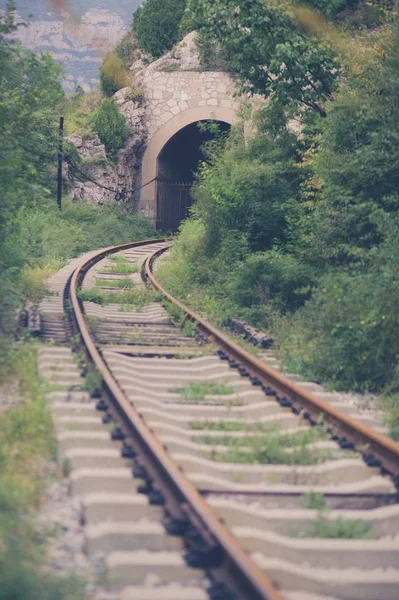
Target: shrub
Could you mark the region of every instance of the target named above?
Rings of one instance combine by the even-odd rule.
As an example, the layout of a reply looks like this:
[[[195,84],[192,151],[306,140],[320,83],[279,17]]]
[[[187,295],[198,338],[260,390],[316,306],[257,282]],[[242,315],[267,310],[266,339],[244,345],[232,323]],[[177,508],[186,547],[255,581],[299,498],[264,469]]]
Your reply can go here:
[[[173,47],[179,40],[179,27],[186,4],[186,0],[147,0],[145,4],[134,14],[133,30],[140,48],[143,51],[149,53],[156,58],[160,57],[173,48]]]
[[[129,78],[121,58],[115,52],[111,52],[106,57],[100,69],[100,84],[103,91],[107,96],[111,96],[121,89],[129,85]]]
[[[133,31],[129,31],[122,39],[118,44],[115,49],[116,55],[120,58],[125,69],[129,68],[137,58],[137,54],[138,46],[137,41],[134,36]]]
[[[93,132],[91,127],[90,118],[94,110],[98,109],[102,101],[103,97],[101,91],[97,89],[87,94],[78,92],[65,96],[60,106],[60,110],[65,116],[65,133],[68,135],[75,134],[79,135],[92,134]]]
[[[100,106],[93,114],[90,120],[93,131],[97,133],[101,141],[105,146],[107,152],[113,154],[123,146],[124,140],[126,133],[126,119],[119,111],[115,102],[113,99],[104,99]]]
[[[393,392],[398,389],[399,327],[397,316],[399,312],[399,278],[396,266],[399,260],[399,236],[398,231],[390,234],[383,245],[371,253],[363,272],[348,271],[333,271],[323,276],[311,299],[292,317],[281,321],[279,329],[284,354],[290,366],[297,372],[302,372],[314,378],[332,382],[335,386],[360,391],[377,391],[389,386]]]
[[[97,248],[105,247],[120,243],[154,237],[154,232],[149,220],[134,212],[127,211],[125,207],[114,204],[98,208],[87,202],[79,202],[65,201],[61,212],[53,204],[42,208],[27,208],[20,214],[21,228],[21,245],[30,259],[32,265],[44,266],[54,260],[62,262],[78,255],[83,252]]]
[[[309,296],[309,287],[312,282],[311,272],[308,266],[299,262],[293,255],[284,254],[276,249],[251,255],[239,265],[232,279],[230,289],[235,301],[243,307],[252,307],[263,304],[270,303],[278,310],[294,310],[300,307]]]
[[[200,31],[197,37],[197,45],[202,66],[204,70],[215,71],[231,71],[228,60],[223,51],[223,49],[213,38],[206,34],[206,32]]]

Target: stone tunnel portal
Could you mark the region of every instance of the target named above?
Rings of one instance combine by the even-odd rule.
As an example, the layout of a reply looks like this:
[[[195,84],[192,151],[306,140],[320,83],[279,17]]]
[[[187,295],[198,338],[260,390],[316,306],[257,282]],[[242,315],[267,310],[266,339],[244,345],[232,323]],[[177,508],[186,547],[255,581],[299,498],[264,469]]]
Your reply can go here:
[[[189,209],[192,203],[191,192],[195,173],[203,156],[202,147],[205,142],[215,138],[215,132],[210,128],[201,127],[205,121],[192,123],[182,128],[167,141],[158,156],[157,163],[157,228],[166,232],[175,232],[181,223],[188,215]],[[216,123],[220,132],[227,132],[230,128],[230,124],[222,121],[213,120],[211,124]]]

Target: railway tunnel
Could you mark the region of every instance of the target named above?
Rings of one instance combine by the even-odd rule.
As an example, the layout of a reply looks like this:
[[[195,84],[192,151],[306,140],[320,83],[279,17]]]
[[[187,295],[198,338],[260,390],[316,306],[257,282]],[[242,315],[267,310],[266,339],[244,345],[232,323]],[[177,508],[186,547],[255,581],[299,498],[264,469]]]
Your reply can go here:
[[[161,150],[157,158],[157,185],[156,189],[157,203],[157,217],[156,224],[158,229],[167,232],[176,232],[181,222],[188,216],[192,200],[191,192],[197,167],[204,157],[202,149],[204,143],[213,139],[218,132],[227,132],[230,128],[230,123],[214,120],[210,123],[219,125],[216,129],[212,127],[204,127],[205,121],[194,122],[182,128],[167,141]]]

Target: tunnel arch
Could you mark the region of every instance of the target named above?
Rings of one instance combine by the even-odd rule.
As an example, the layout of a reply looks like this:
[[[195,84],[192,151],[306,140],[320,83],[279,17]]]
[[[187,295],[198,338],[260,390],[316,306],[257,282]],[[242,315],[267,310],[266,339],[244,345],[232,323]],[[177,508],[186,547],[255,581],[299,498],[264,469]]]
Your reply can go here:
[[[232,109],[227,107],[213,106],[206,106],[202,107],[198,107],[185,111],[170,119],[156,131],[149,141],[143,157],[141,182],[144,186],[141,190],[139,205],[140,212],[152,219],[155,226],[157,219],[157,183],[155,180],[157,176],[158,164],[158,159],[162,151],[168,142],[178,133],[186,127],[197,122],[213,120],[232,125],[237,121],[237,113]],[[147,185],[145,185],[148,182],[152,182]]]

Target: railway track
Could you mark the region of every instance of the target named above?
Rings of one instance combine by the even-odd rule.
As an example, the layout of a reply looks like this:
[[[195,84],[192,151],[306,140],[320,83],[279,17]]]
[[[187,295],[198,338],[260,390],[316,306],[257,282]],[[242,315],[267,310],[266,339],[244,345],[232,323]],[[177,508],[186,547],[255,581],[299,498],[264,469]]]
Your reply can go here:
[[[61,459],[70,473],[72,492],[80,498],[89,554],[104,558],[109,584],[122,600],[285,600],[396,600],[399,596],[399,512],[397,489],[399,482],[399,446],[377,430],[343,412],[267,366],[171,297],[160,285],[152,272],[153,264],[169,245],[157,240],[112,248],[91,254],[58,277],[54,291],[62,296],[66,283],[74,328],[80,339],[72,339],[73,352],[67,347],[46,347],[40,354],[41,371],[60,387],[49,395],[55,416]],[[179,326],[171,319],[171,313],[180,318]]]

